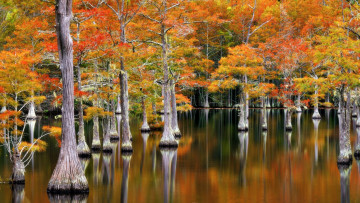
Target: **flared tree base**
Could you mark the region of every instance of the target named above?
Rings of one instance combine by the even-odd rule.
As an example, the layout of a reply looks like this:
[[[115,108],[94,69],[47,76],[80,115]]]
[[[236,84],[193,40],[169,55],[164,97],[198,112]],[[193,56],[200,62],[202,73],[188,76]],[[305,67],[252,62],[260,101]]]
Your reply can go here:
[[[345,156],[339,156],[337,160],[337,165],[339,166],[343,165],[344,166],[350,166],[352,163],[352,156],[350,153],[350,155],[343,157]]]
[[[286,125],[285,130],[288,132],[292,131],[293,127],[292,129],[292,126],[287,126]]]
[[[182,137],[181,133],[179,132],[175,132],[174,134],[174,138],[178,140]]]
[[[113,152],[112,147],[109,141],[108,143],[104,143],[104,145],[102,151],[107,154],[111,154]]]
[[[92,151],[100,151],[101,149],[101,145],[100,140],[96,140],[98,139],[94,140],[93,140],[91,148]]]
[[[116,133],[111,133],[110,136],[110,142],[114,142],[112,143],[116,142],[120,140],[120,136]]]
[[[151,131],[150,127],[148,128],[141,128],[141,132],[143,133],[147,133]]]
[[[159,148],[163,149],[170,148],[178,148],[178,144],[176,140],[161,140],[159,144]]]
[[[237,131],[242,132],[247,132],[248,130],[248,128],[242,127],[237,129],[239,130]]]
[[[131,143],[127,142],[129,143],[123,143],[121,146],[121,153],[124,154],[132,154],[133,150]]]
[[[318,113],[316,113],[312,115],[312,119],[321,119],[321,115]]]
[[[91,152],[89,148],[85,142],[79,142],[79,144],[77,146],[77,152],[79,157],[84,158],[90,158],[91,156]]]
[[[356,149],[354,153],[354,156],[356,160],[360,160],[360,149]]]

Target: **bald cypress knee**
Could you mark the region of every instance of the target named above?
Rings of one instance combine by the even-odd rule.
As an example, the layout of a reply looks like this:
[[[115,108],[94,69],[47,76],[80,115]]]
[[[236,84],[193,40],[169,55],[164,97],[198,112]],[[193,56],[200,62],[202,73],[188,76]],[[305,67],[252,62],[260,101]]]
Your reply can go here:
[[[87,180],[85,176],[84,171],[77,153],[75,132],[74,111],[74,85],[73,76],[74,78],[73,69],[73,44],[70,32],[70,22],[72,18],[72,0],[56,0],[56,28],[58,44],[60,68],[62,73],[63,93],[62,116],[62,143],[57,164],[50,179],[47,190],[51,193],[67,193],[88,192],[89,189]]]

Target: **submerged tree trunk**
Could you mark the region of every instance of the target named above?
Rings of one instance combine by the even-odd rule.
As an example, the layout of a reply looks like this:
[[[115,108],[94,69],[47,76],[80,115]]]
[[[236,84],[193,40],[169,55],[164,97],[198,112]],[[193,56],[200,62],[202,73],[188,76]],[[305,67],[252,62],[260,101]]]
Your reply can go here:
[[[20,155],[17,149],[18,148],[15,148],[12,155],[12,160],[13,166],[11,178],[11,183],[16,184],[25,184],[25,168],[24,164],[21,159]]]
[[[79,101],[79,123],[78,140],[77,151],[79,156],[82,157],[87,157],[91,156],[91,153],[89,148],[87,144],[85,138],[84,125],[83,108],[82,99],[80,96]],[[79,64],[77,68],[78,74],[78,88],[80,92],[82,90],[81,83],[81,72]]]
[[[314,112],[312,116],[312,119],[321,119],[321,114],[320,116],[318,105],[319,105],[318,102],[318,91],[316,88],[315,93],[315,97],[314,108]]]
[[[25,192],[25,185],[23,184],[14,184],[11,186],[12,196],[12,201],[10,202],[15,203],[22,203],[24,202]]]
[[[92,150],[97,151],[101,149],[100,137],[99,132],[99,120],[98,116],[95,116],[93,119],[93,134],[92,147],[91,145]]]
[[[140,98],[142,99],[142,105],[143,117],[142,115],[143,121],[141,129],[141,132],[150,132],[150,128],[147,121],[147,116],[146,112],[145,99],[144,97]]]
[[[30,103],[29,111],[28,112],[27,119],[36,119],[35,108],[35,104],[32,100]]]
[[[170,114],[167,112],[170,112],[170,99],[169,78],[169,74],[168,59],[167,52],[168,46],[165,38],[166,32],[164,23],[162,23],[161,26],[161,30],[162,52],[162,61],[164,76],[163,82],[164,96],[164,128],[162,138],[161,138],[159,146],[162,147],[178,147],[178,144],[173,135],[173,131],[171,125]],[[163,2],[164,8],[166,11],[166,1]]]
[[[56,27],[58,42],[60,68],[62,73],[63,93],[62,118],[62,136],[61,147],[58,161],[52,175],[47,188],[48,192],[67,193],[88,192],[89,188],[80,160],[77,154],[74,115],[74,97],[73,50],[72,52],[73,45],[70,33],[70,22],[72,18],[72,0],[57,0],[56,9]]]
[[[171,85],[170,83],[171,89],[171,122],[172,130],[173,128],[174,137],[178,139],[179,138],[181,137],[181,133],[178,125],[178,121],[176,100],[175,91],[175,86],[174,81],[171,81]]]
[[[285,130],[288,131],[292,131],[292,125],[291,120],[292,112],[291,108],[287,108],[286,110],[285,108],[285,117],[286,121]]]
[[[116,111],[116,107],[115,102],[113,99],[111,102],[111,110],[112,114],[110,118],[110,140],[112,141],[116,141],[120,139],[119,135],[116,128],[116,117],[115,119],[116,113],[113,111]]]
[[[340,90],[339,102],[342,104],[340,107],[339,111],[341,112],[339,116],[339,144],[340,152],[337,161],[338,165],[350,165],[352,162],[352,153],[350,139],[350,125],[351,117],[350,104],[351,106],[350,97],[350,93],[348,90],[347,95],[346,109],[345,110],[344,91]]]

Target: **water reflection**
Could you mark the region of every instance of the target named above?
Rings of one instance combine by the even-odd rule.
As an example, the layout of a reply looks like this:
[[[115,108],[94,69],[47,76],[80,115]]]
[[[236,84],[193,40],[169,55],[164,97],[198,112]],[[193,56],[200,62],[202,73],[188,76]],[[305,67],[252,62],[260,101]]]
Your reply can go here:
[[[169,191],[174,191],[170,188],[173,188],[172,185],[175,184],[176,163],[177,155],[176,157],[177,150],[175,149],[161,149],[162,159],[162,164],[163,176],[164,186],[163,184],[164,190],[164,203],[168,203],[170,199],[169,195]],[[169,172],[171,169],[171,180]]]
[[[51,203],[86,203],[88,198],[88,194],[67,194],[69,195],[61,194],[48,194],[49,199]]]
[[[318,135],[319,127],[320,119],[312,119],[314,125],[315,139],[315,163],[317,166],[318,162]]]
[[[142,174],[143,164],[144,166],[145,155],[147,142],[149,135],[149,133],[147,132],[142,132],[141,134],[143,142],[143,148],[141,161],[140,170],[140,174]]]
[[[24,192],[25,185],[23,184],[13,184],[12,186],[11,184],[12,196],[12,203],[22,203],[24,201],[25,195],[25,190]]]
[[[246,185],[246,173],[245,175],[246,166],[248,151],[248,143],[249,141],[248,132],[238,132],[238,137],[240,142],[238,155],[240,162],[239,182],[240,185],[245,187]]]
[[[352,166],[339,165],[338,168],[340,173],[340,177],[341,195],[341,202],[344,203],[349,203],[350,201],[350,194],[349,179]]]
[[[126,155],[122,155],[123,165],[122,183],[121,184],[121,203],[126,203],[128,198],[128,180],[130,164],[131,156],[130,154],[124,154]]]

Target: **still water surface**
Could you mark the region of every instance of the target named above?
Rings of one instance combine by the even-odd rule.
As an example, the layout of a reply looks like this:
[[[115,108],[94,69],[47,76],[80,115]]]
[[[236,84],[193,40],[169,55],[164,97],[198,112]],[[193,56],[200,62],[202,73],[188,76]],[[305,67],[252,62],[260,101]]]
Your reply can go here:
[[[182,135],[179,148],[175,151],[160,151],[157,146],[161,137],[161,132],[153,132],[148,135],[140,133],[141,120],[137,118],[131,120],[134,154],[130,157],[122,156],[119,151],[119,143],[114,143],[113,155],[103,154],[93,154],[92,158],[82,162],[86,168],[86,176],[89,182],[90,192],[86,202],[142,202],[205,202],[338,202],[345,199],[354,202],[360,202],[360,171],[358,166],[360,162],[354,161],[349,173],[341,178],[336,164],[336,160],[339,149],[338,144],[338,122],[336,110],[321,110],[322,118],[317,131],[316,125],[311,118],[311,111],[306,111],[300,115],[294,114],[292,121],[294,129],[291,134],[284,131],[284,111],[278,109],[268,110],[268,121],[269,129],[267,133],[262,133],[260,129],[260,110],[251,110],[249,122],[250,128],[249,133],[238,133],[237,128],[238,119],[236,110],[226,109],[222,110],[213,109],[211,110],[195,110],[191,112],[179,114],[179,123]],[[10,185],[0,185],[0,202],[10,202],[18,199],[24,202],[51,202],[46,192],[46,187],[56,163],[59,151],[56,140],[49,137],[47,151],[35,154],[34,159],[26,169],[26,185],[23,191],[12,192]],[[0,174],[2,178],[9,177],[11,173],[9,159],[1,147],[0,152]],[[38,119],[35,125],[35,138],[39,136],[43,125],[51,125],[60,126],[60,121],[49,118],[43,117]],[[91,144],[92,130],[92,122],[87,122],[86,127],[87,142]],[[356,129],[352,129],[351,139],[353,148],[356,141]]]

